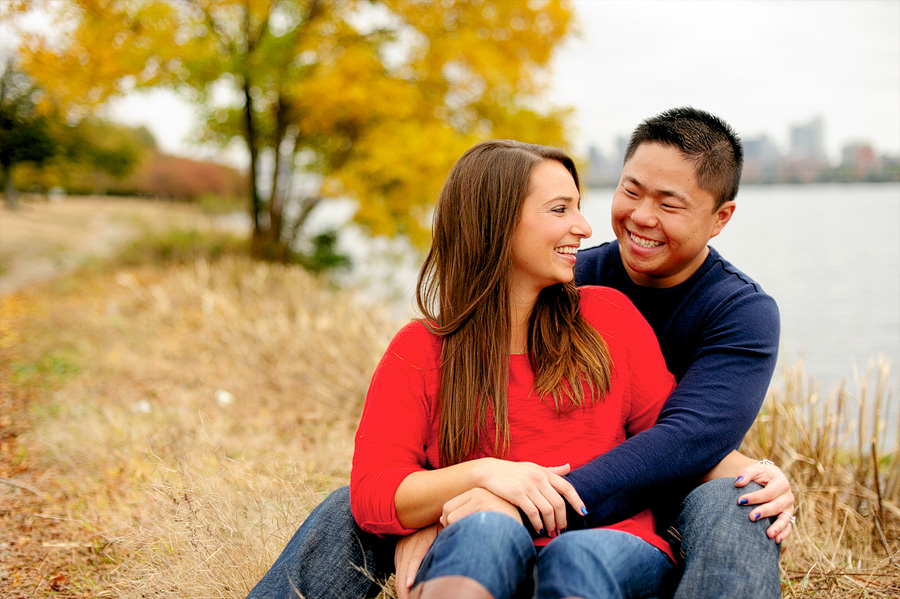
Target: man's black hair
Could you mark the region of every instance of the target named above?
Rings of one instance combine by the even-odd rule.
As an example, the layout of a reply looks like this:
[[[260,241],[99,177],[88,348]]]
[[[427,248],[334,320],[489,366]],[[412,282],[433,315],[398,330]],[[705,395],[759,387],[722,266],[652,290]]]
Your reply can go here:
[[[625,161],[629,160],[642,143],[658,143],[676,148],[689,160],[694,162],[698,185],[703,189],[713,194],[716,200],[716,209],[726,202],[733,200],[737,195],[743,164],[743,151],[741,141],[733,129],[723,120],[707,112],[688,106],[667,110],[640,123],[633,132],[625,153]]]

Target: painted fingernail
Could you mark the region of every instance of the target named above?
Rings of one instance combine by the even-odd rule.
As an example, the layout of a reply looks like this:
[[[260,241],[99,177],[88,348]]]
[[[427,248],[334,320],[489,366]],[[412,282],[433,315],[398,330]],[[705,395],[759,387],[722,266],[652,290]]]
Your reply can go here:
[[[743,480],[743,476],[738,476],[736,480],[736,482],[741,482]]]
[[[543,529],[540,529],[539,533],[540,535],[544,535],[545,533],[545,529],[541,528]]]
[[[739,501],[739,505],[745,505],[748,503],[748,499],[746,498],[741,498]]]
[[[757,521],[761,518],[761,514],[760,513],[756,513],[755,515],[754,513],[754,521]]]
[[[585,506],[581,506],[580,510],[583,516],[588,514],[588,511]]]

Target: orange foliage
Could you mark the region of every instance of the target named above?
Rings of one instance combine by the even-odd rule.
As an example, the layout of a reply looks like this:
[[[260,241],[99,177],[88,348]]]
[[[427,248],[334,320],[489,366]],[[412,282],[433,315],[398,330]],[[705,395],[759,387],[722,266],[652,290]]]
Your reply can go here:
[[[121,182],[110,187],[110,191],[147,196],[162,196],[174,199],[192,201],[205,194],[211,194],[227,197],[237,197],[246,193],[247,185],[246,176],[238,170],[214,162],[197,160],[155,152],[131,175]]]

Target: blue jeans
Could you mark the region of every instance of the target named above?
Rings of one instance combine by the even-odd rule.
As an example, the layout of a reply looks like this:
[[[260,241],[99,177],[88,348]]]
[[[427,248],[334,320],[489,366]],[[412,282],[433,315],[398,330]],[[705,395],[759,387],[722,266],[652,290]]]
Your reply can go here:
[[[637,537],[620,531],[604,530],[584,530],[567,532],[555,538],[544,548],[536,550],[524,526],[509,516],[492,512],[483,512],[466,517],[443,530],[438,536],[425,558],[416,579],[416,584],[442,576],[466,576],[476,580],[489,591],[495,599],[532,598],[536,586],[538,599],[558,599],[564,597],[579,597],[603,599],[659,598],[667,574],[675,567],[661,551]]]
[[[365,532],[356,525],[350,507],[349,486],[335,490],[307,517],[269,570],[250,592],[247,599],[282,599],[302,597],[309,599],[361,599],[375,596],[381,591],[380,583],[385,582],[394,570],[393,560],[396,538],[382,538]]]
[[[720,597],[773,599],[780,596],[779,567],[780,546],[764,535],[770,519],[753,522],[749,519],[750,507],[737,505],[738,497],[760,487],[752,483],[742,489],[734,488],[732,479],[719,479],[700,486],[690,493],[681,505],[680,513],[667,532],[677,557],[684,561],[682,578],[675,595],[676,599],[711,599]],[[357,525],[349,508],[349,490],[346,486],[331,494],[305,521],[265,576],[248,595],[248,599],[297,597],[292,586],[297,587],[307,599],[360,599],[376,595],[379,587],[371,581],[387,578],[393,571],[393,541],[365,533]],[[363,566],[369,574],[362,574],[355,566]],[[560,537],[575,533],[571,530]]]
[[[678,580],[673,578],[676,568],[663,552],[639,538],[622,531],[596,529],[566,532],[553,540],[539,552],[537,568],[537,598],[542,599],[554,599],[564,597],[606,598],[656,598],[671,595],[671,588]]]
[[[734,488],[732,478],[722,478],[706,483],[693,490],[682,503],[680,513],[665,533],[677,557],[684,561],[683,572],[674,599],[688,599],[722,597],[737,599],[776,599],[781,597],[779,562],[781,546],[766,536],[765,532],[775,518],[767,518],[754,522],[749,519],[755,506],[739,506],[737,502],[740,496],[762,488],[753,482],[742,488]]]
[[[425,557],[416,576],[415,585],[437,577],[453,575],[467,576],[478,581],[497,599],[525,595],[526,590],[532,586],[532,573],[536,560],[536,552],[530,535],[522,524],[509,516],[494,512],[480,512],[469,516],[449,526],[440,532]]]

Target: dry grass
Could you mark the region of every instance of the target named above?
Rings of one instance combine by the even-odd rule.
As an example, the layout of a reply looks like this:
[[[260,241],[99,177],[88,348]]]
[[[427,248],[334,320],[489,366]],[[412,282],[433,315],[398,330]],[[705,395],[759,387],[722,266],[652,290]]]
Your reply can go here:
[[[305,515],[329,491],[348,480],[352,438],[371,373],[395,326],[373,309],[361,309],[349,294],[338,294],[302,271],[230,257],[211,264],[204,260],[167,268],[145,266],[114,272],[82,272],[36,292],[3,297],[2,374],[17,386],[39,389],[27,409],[9,410],[28,422],[7,423],[18,435],[5,478],[21,472],[23,460],[37,476],[33,486],[59,488],[58,499],[44,512],[79,522],[71,534],[91,552],[100,546],[116,567],[95,584],[83,583],[85,594],[107,592],[120,597],[167,596],[194,597],[243,596],[266,569]],[[1,494],[23,492],[0,485]]]
[[[889,364],[877,361],[864,373],[856,373],[852,392],[844,386],[825,395],[805,375],[801,363],[785,370],[783,379],[771,388],[760,416],[745,440],[744,447],[750,454],[769,456],[787,471],[798,499],[797,528],[781,558],[785,597],[864,597],[895,598],[900,596],[900,416],[897,411]]]
[[[32,549],[54,565],[33,569],[0,566],[0,581],[16,596],[243,597],[269,566],[303,518],[331,490],[348,480],[353,435],[371,372],[398,323],[300,271],[227,256],[212,262],[203,258],[168,266],[143,265],[80,272],[35,290],[4,297],[0,306],[0,374],[6,383],[0,392],[7,433],[0,452],[0,476],[25,482],[50,496],[36,507],[35,521],[64,522],[63,551],[51,545]],[[900,519],[898,447],[879,447],[873,461],[869,430],[883,440],[886,408],[892,397],[885,369],[862,379],[858,392],[841,391],[824,402],[797,366],[774,384],[761,419],[747,441],[752,452],[778,460],[793,478],[800,504],[797,533],[787,542],[782,562],[786,597],[896,597],[900,591],[898,560]],[[20,488],[0,484],[0,504],[35,494]],[[0,556],[24,551],[21,537],[0,544]],[[850,406],[860,423],[839,417]]]

